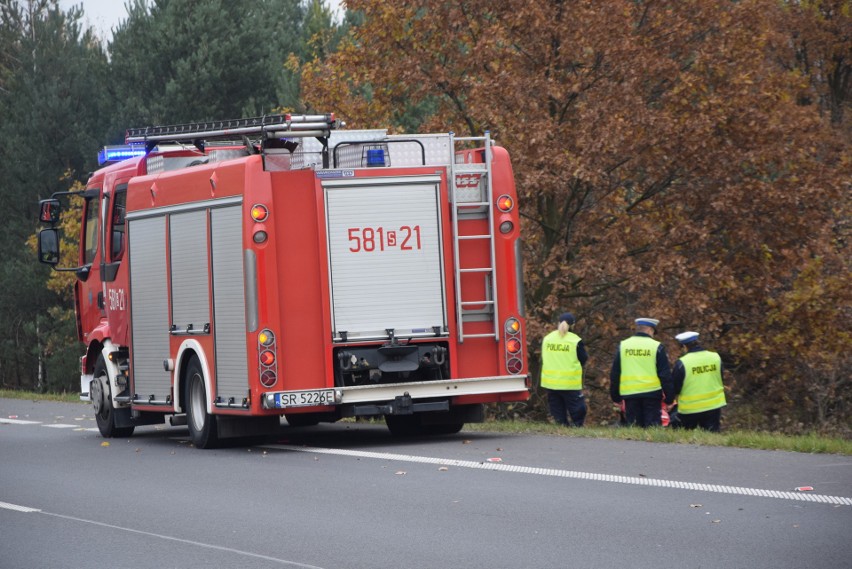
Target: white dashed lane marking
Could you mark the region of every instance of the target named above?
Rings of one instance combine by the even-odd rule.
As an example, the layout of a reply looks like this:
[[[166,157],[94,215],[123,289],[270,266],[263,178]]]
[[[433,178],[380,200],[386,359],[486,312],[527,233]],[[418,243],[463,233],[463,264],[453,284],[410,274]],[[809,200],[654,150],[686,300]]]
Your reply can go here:
[[[42,422],[36,421],[32,421],[15,419],[7,418],[0,418],[0,424],[17,424],[22,425],[35,424],[39,424]]]
[[[0,502],[0,509],[4,509],[26,513],[40,512],[41,510],[24,506],[17,505],[4,502]]]
[[[323,454],[440,465],[483,470],[518,473],[532,475],[567,478],[613,483],[729,494],[852,506],[852,498],[846,497],[721,485],[594,473],[496,463],[459,460],[398,454],[351,450],[283,445],[264,445],[263,448],[318,454]]]
[[[8,418],[0,418],[0,424],[19,425],[39,425],[43,427],[62,429],[74,429],[75,431],[94,432],[99,432],[99,428],[91,428],[81,427],[77,425],[56,423],[46,424],[39,421],[24,420]]]

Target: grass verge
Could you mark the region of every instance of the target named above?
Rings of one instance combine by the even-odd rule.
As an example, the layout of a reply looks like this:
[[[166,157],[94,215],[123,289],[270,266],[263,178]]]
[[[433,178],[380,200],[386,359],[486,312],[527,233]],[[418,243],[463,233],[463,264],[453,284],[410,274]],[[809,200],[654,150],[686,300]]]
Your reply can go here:
[[[789,435],[765,432],[733,430],[714,433],[698,430],[670,429],[661,427],[645,429],[634,427],[600,427],[568,428],[549,423],[513,421],[496,421],[479,424],[466,425],[465,430],[527,434],[539,434],[583,438],[643,441],[661,443],[686,444],[768,450],[776,450],[797,452],[852,455],[852,441],[810,433],[799,435]]]
[[[0,389],[0,398],[17,399],[37,401],[50,401],[67,402],[82,403],[80,399],[80,394],[76,392],[72,393],[40,393],[25,391],[5,389]]]

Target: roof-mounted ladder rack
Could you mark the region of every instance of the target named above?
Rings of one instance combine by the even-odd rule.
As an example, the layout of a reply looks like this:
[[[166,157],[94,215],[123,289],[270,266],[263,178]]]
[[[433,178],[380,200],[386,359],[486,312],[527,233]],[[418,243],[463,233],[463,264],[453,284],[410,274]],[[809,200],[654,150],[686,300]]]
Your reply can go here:
[[[344,125],[341,121],[336,120],[334,113],[309,115],[280,114],[257,117],[135,128],[127,129],[125,139],[126,144],[144,143],[148,152],[160,143],[190,141],[203,152],[204,141],[214,139],[236,139],[253,135],[261,135],[264,140],[315,137],[322,143],[324,167],[328,167],[328,139],[332,131]]]

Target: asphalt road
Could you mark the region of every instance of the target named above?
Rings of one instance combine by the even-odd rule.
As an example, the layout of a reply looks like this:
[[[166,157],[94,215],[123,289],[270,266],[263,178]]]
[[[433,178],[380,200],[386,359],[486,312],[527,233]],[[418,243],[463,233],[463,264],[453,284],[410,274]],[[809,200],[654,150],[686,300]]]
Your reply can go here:
[[[143,427],[131,439],[101,439],[87,405],[0,399],[0,568],[208,568],[212,567],[391,568],[662,568],[848,568],[852,559],[852,457],[555,437],[464,432],[447,437],[401,441],[392,438],[383,426],[351,423],[296,429],[285,426],[268,444],[203,451],[190,447],[185,427]]]

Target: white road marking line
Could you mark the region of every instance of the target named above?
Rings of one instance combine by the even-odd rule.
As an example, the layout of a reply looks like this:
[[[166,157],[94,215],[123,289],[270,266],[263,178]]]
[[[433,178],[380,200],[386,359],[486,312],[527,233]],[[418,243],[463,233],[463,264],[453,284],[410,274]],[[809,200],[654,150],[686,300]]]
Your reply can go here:
[[[0,424],[18,424],[22,425],[33,424],[40,424],[40,421],[33,421],[14,419],[4,418],[0,418]]]
[[[52,424],[46,424],[39,421],[22,420],[18,419],[0,418],[0,424],[32,425],[39,425],[50,428],[65,429],[72,428],[76,431],[99,432],[99,428],[81,428],[79,425],[63,424],[56,423]],[[78,421],[82,419],[74,419]]]
[[[475,469],[507,472],[635,485],[741,495],[852,506],[852,498],[846,497],[742,487],[627,476],[613,475],[535,467],[519,466],[502,463],[481,462],[376,452],[314,447],[305,447],[273,444],[261,446],[265,448],[319,454],[324,454],[441,465]]]
[[[0,509],[6,509],[25,513],[40,512],[40,510],[36,509],[4,502],[0,502]]]
[[[2,502],[0,502],[0,508],[26,513],[36,513],[77,522],[90,524],[102,527],[176,542],[235,554],[263,560],[301,569],[324,569],[317,566],[282,559],[226,547],[154,533],[75,517],[44,511],[39,509]]]

